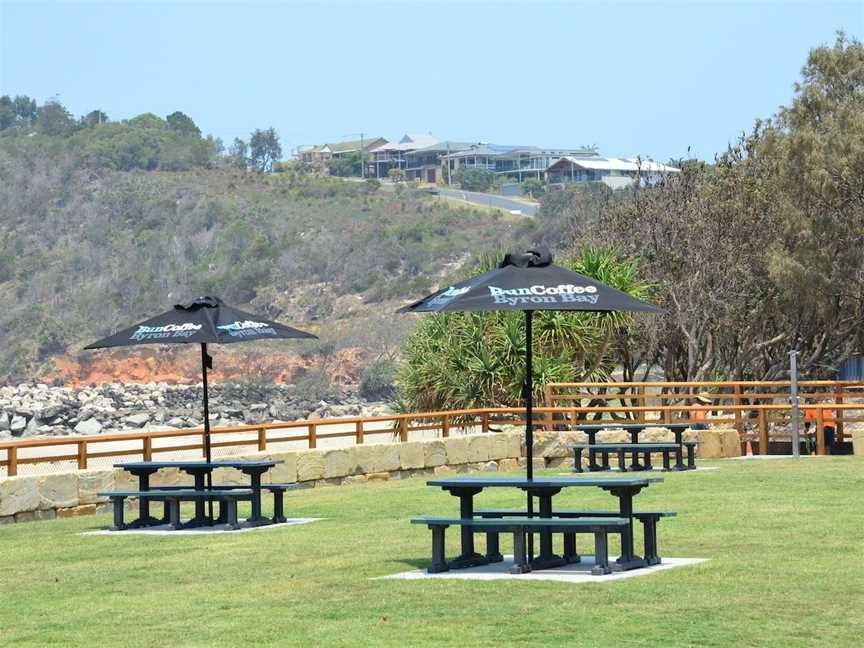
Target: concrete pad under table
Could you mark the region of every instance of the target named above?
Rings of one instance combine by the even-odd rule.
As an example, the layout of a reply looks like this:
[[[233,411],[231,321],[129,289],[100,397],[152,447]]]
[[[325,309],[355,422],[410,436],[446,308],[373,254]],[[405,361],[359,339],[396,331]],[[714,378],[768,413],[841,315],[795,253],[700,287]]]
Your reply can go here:
[[[132,528],[116,531],[106,529],[102,530],[82,532],[77,535],[86,536],[110,536],[115,537],[129,535],[187,536],[194,535],[233,535],[239,533],[277,529],[305,524],[317,521],[323,518],[297,518],[287,520],[283,523],[254,526],[242,526],[238,529],[231,529],[228,525],[222,524],[209,527],[198,527],[189,529],[173,530],[167,525],[162,525],[143,528]]]
[[[647,576],[663,571],[706,562],[706,558],[671,558],[663,557],[661,564],[600,576],[591,575],[590,571],[594,564],[594,557],[583,555],[580,563],[572,564],[520,574],[512,574],[508,572],[514,563],[513,556],[509,555],[501,562],[470,568],[430,574],[424,570],[413,570],[376,578],[373,580],[388,579],[411,580],[444,579],[452,579],[486,581],[502,580],[535,581],[548,581],[572,584],[589,583],[605,583],[625,579]]]

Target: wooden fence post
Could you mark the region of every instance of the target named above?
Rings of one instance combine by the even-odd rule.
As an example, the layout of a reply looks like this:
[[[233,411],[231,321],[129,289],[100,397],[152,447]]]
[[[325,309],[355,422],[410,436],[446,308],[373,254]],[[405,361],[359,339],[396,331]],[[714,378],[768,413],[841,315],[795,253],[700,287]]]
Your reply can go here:
[[[404,416],[399,419],[399,434],[401,442],[407,442],[408,438],[407,417]]]
[[[483,412],[482,417],[482,426],[481,428],[482,432],[487,433],[489,432],[489,412]]]
[[[83,470],[87,468],[87,441],[82,439],[78,441],[78,468]]]
[[[143,446],[142,455],[144,461],[152,461],[152,438],[146,435],[143,439]]]
[[[257,435],[258,451],[260,452],[266,450],[267,446],[266,432],[265,428],[259,428],[257,431]]]
[[[317,446],[317,425],[314,423],[310,423],[308,427],[308,445],[309,449],[315,449]]]
[[[646,394],[646,389],[644,385],[637,386],[636,399],[637,407],[645,407],[647,403]],[[645,423],[646,417],[646,413],[644,409],[640,409],[638,412],[638,421],[641,423]]]
[[[768,429],[767,413],[765,409],[760,408],[758,411],[759,439],[759,455],[768,455],[769,434]]]
[[[362,420],[358,420],[355,425],[355,429],[356,441],[357,444],[364,444],[364,429]]]
[[[835,409],[836,433],[836,438],[835,443],[842,443],[844,440],[844,409]],[[835,404],[842,405],[843,403],[843,392],[844,390],[842,385],[837,385],[835,388]]]
[[[17,447],[12,447],[7,448],[7,475],[11,477],[17,475]]]
[[[545,393],[545,407],[553,407],[554,398],[553,397],[552,388],[550,384],[546,384],[544,389]],[[552,430],[554,423],[554,416],[552,412],[547,412],[544,416],[544,426],[546,430]]]
[[[826,453],[824,429],[824,419],[823,410],[820,406],[816,411],[816,427],[817,455],[825,455]]]
[[[448,414],[444,414],[442,418],[442,437],[444,438],[449,437],[450,427],[450,418]]]
[[[734,426],[740,437],[743,433],[743,425],[742,414],[740,410],[736,409],[734,413],[735,422]],[[733,406],[741,406],[742,394],[740,384],[736,383],[733,390]]]

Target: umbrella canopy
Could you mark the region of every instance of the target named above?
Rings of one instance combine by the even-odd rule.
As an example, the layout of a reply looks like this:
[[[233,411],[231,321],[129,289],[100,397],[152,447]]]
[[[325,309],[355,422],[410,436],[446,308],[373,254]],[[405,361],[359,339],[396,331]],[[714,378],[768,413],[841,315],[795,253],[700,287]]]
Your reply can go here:
[[[658,308],[593,279],[554,264],[550,251],[543,246],[518,254],[507,254],[498,268],[445,288],[403,308],[398,312],[524,311],[526,315],[526,379],[524,390],[526,405],[526,442],[528,479],[533,479],[533,437],[532,316],[534,311],[549,310],[600,312],[627,311],[658,312]]]
[[[512,311],[563,310],[598,312],[629,311],[657,312],[657,306],[636,299],[625,293],[595,280],[552,263],[552,256],[548,249],[540,248],[521,254],[507,254],[498,268],[445,288],[401,309],[404,312]]]
[[[186,305],[176,305],[170,310],[89,345],[84,349],[92,349],[131,346],[145,344],[228,344],[266,339],[293,338],[316,338],[315,335],[258,317],[227,305],[217,297],[201,297]]]
[[[170,310],[89,345],[84,349],[123,347],[147,344],[200,344],[201,350],[203,389],[204,430],[205,455],[207,462],[211,461],[208,376],[207,370],[212,368],[212,358],[207,351],[207,344],[228,344],[269,339],[301,338],[316,339],[316,335],[258,317],[227,305],[218,297],[201,297],[185,305],[176,305]],[[208,488],[212,488],[211,476],[208,472]],[[210,502],[210,516],[212,520],[212,502]]]

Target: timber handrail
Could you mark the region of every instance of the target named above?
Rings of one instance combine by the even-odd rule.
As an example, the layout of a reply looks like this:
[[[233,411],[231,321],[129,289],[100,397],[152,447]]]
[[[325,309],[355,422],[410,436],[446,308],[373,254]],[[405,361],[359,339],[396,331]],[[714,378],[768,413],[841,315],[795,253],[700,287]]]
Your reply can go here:
[[[785,397],[788,401],[788,394],[755,394],[742,391],[741,387],[789,386],[785,381],[728,381],[724,382],[586,383],[563,383],[546,385],[547,401],[554,404],[534,408],[536,425],[547,429],[574,428],[580,424],[603,422],[612,425],[630,420],[653,423],[706,423],[692,416],[698,412],[722,412],[730,416],[714,416],[706,422],[712,424],[732,424],[743,435],[745,424],[754,423],[758,428],[759,452],[765,454],[770,436],[770,423],[789,419],[792,403],[754,402],[741,404],[742,399],[776,400]],[[387,434],[399,441],[409,441],[413,432],[436,431],[443,437],[449,436],[454,429],[477,428],[487,433],[497,424],[524,424],[524,408],[492,407],[440,411],[261,423],[212,428],[213,447],[253,446],[256,451],[266,451],[270,443],[306,442],[309,448],[316,448],[322,439],[351,438],[355,444],[363,444],[369,436]],[[138,455],[150,460],[156,454],[181,451],[203,450],[203,427],[174,430],[123,432],[97,435],[20,439],[0,442],[0,468],[6,467],[7,476],[16,476],[20,465],[74,460],[80,468],[86,468],[89,459]],[[718,403],[707,405],[658,403],[646,404],[647,400],[658,400],[661,395],[644,393],[644,388],[654,385],[660,388],[706,386],[736,388],[731,394],[712,394],[719,400],[735,400],[733,404]],[[801,387],[825,387],[834,390],[813,395],[836,399],[829,407],[836,412],[838,441],[843,441],[842,422],[864,422],[864,418],[851,418],[844,413],[854,410],[864,411],[864,403],[843,402],[843,395],[852,396],[847,390],[863,384],[850,381],[800,381]],[[555,394],[554,389],[585,388],[597,389],[617,386],[643,389],[640,393],[595,394],[591,393]],[[555,405],[557,401],[596,400],[622,400],[620,405]],[[819,452],[824,453],[824,424],[821,405],[818,409],[815,423]],[[138,447],[110,450],[97,450],[97,443],[138,442]],[[196,441],[180,445],[154,445],[154,440],[197,436]],[[42,456],[21,456],[20,450],[57,447],[57,454]],[[668,393],[662,395],[686,399],[693,394]],[[226,435],[241,435],[249,432],[248,438],[224,439]],[[346,426],[345,430],[327,431],[334,426]],[[619,415],[617,420],[608,420],[604,415]],[[636,400],[642,404],[632,405],[622,402]]]

